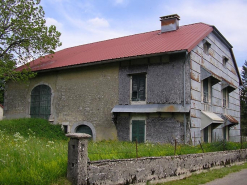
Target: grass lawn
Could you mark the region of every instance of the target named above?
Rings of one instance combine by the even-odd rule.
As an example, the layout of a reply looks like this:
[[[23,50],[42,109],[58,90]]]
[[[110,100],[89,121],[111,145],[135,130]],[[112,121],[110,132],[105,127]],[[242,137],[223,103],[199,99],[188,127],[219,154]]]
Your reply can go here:
[[[237,172],[242,170],[243,169],[247,169],[247,163],[245,163],[241,165],[235,165],[228,167],[226,167],[219,169],[208,170],[207,172],[203,172],[199,174],[194,174],[191,176],[181,180],[167,182],[165,183],[160,183],[156,185],[195,185],[204,184],[208,182],[212,181],[219,178],[222,178],[227,175],[231,173]]]

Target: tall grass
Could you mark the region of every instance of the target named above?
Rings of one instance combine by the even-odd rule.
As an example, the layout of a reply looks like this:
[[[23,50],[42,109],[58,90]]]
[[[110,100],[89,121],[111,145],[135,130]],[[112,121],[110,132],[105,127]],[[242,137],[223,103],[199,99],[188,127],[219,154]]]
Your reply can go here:
[[[40,123],[42,125],[41,128],[46,128],[50,126],[50,123],[34,119],[29,119],[26,125],[24,120],[15,121],[24,123],[22,126],[26,129],[24,135],[19,133],[23,133],[23,129],[18,130],[21,132],[16,132],[15,124],[11,125],[5,125],[6,122],[0,122],[0,152],[0,184],[9,184],[13,185],[18,184],[49,184],[53,182],[56,182],[58,178],[66,176],[67,162],[67,148],[68,144],[66,139],[62,137],[64,134],[54,137],[50,138],[47,136],[53,132],[41,134],[43,131],[36,130],[36,132],[29,128],[27,126],[32,121]],[[58,133],[54,132],[55,136]]]
[[[8,120],[0,121],[0,184],[12,185],[13,184],[56,184],[58,179],[66,179],[67,159],[68,138],[64,136],[64,134],[59,125],[52,125],[48,122],[41,119],[18,119],[14,120]],[[201,146],[177,145],[176,152],[173,144],[158,144],[146,143],[138,144],[136,149],[136,144],[131,142],[107,141],[96,142],[90,141],[88,147],[89,159],[92,161],[108,159],[121,159],[141,157],[170,156],[175,154],[179,155],[195,153],[202,153]],[[226,150],[233,150],[241,148],[242,144],[222,141],[212,143],[207,143],[201,144],[205,152],[210,152]],[[244,143],[243,147],[247,149],[247,143]]]

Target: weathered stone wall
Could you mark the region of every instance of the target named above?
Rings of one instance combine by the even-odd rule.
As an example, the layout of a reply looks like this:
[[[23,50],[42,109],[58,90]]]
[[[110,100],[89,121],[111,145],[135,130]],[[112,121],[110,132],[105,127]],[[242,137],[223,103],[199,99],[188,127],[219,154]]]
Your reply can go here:
[[[175,138],[179,143],[184,143],[184,114],[182,113],[159,113],[161,114],[156,113],[144,114],[136,114],[120,113],[122,114],[118,114],[117,119],[116,128],[117,126],[118,139],[121,141],[129,141],[131,140],[130,136],[131,128],[130,130],[131,124],[131,120],[132,116],[141,115],[144,117],[142,118],[146,120],[146,130],[145,128],[146,136],[146,141],[149,142],[153,143],[157,142],[162,143],[174,143]],[[190,138],[189,132],[190,133],[189,127],[187,124],[187,134],[186,138],[187,138],[186,142],[188,143]],[[187,122],[189,122],[189,114],[187,114],[186,117]]]
[[[155,157],[132,159],[114,160],[110,160],[91,162],[88,163],[88,184],[105,184],[109,185],[114,184],[128,184],[137,183],[144,184],[148,181],[155,183],[167,181],[170,177],[185,176],[189,176],[192,172],[199,171],[213,167],[219,166],[223,166],[246,160],[247,156],[247,150],[245,149],[243,150],[229,151],[195,154],[177,156]]]
[[[146,129],[147,133],[146,134],[146,141],[156,143],[154,142],[165,143],[173,143],[176,138],[178,142],[182,142],[183,139],[184,141],[184,127],[183,123],[176,120],[172,116],[169,118],[155,117],[151,117],[147,118],[147,122]]]
[[[7,119],[26,117],[30,117],[30,106],[31,92],[34,87],[41,84],[47,85],[52,89],[51,106],[51,112],[50,121],[56,124],[67,124],[71,129],[74,124],[80,125],[81,124],[89,124],[94,127],[96,135],[96,140],[109,139],[117,139],[117,131],[112,119],[111,111],[114,106],[118,104],[118,77],[119,67],[117,62],[113,64],[99,65],[65,70],[40,73],[34,78],[27,83],[23,84],[10,82],[7,85],[7,89],[5,99],[5,115]]]
[[[122,64],[119,71],[119,105],[126,105],[130,104],[130,80],[131,74],[147,72],[147,104],[182,104],[184,96],[184,66],[185,54],[175,54],[173,55],[166,55],[155,57],[146,58],[133,60],[129,61],[125,61],[120,64]],[[186,103],[190,103],[190,74],[189,70],[191,65],[187,62],[185,68],[186,74],[185,87],[186,95]]]

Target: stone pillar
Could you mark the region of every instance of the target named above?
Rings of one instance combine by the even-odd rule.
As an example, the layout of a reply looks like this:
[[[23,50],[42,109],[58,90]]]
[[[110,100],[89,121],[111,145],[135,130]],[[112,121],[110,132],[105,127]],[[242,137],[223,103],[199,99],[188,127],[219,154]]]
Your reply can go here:
[[[91,137],[90,135],[82,133],[70,133],[65,135],[70,138],[70,140],[68,144],[68,157],[67,176],[68,180],[72,182],[73,184],[74,185],[86,185],[87,183],[87,171],[88,153],[87,149],[88,145],[88,141]]]

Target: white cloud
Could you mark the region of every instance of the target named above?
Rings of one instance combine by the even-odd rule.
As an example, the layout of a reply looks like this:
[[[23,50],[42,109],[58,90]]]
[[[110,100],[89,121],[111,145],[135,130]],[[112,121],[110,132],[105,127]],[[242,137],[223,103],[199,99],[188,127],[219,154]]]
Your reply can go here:
[[[109,27],[109,24],[107,20],[103,18],[100,18],[96,17],[96,18],[88,20],[87,22],[90,26],[95,27]]]
[[[48,26],[55,25],[57,29],[57,30],[61,30],[63,26],[62,23],[59,22],[53,18],[48,18],[50,17],[46,18],[46,26]]]

